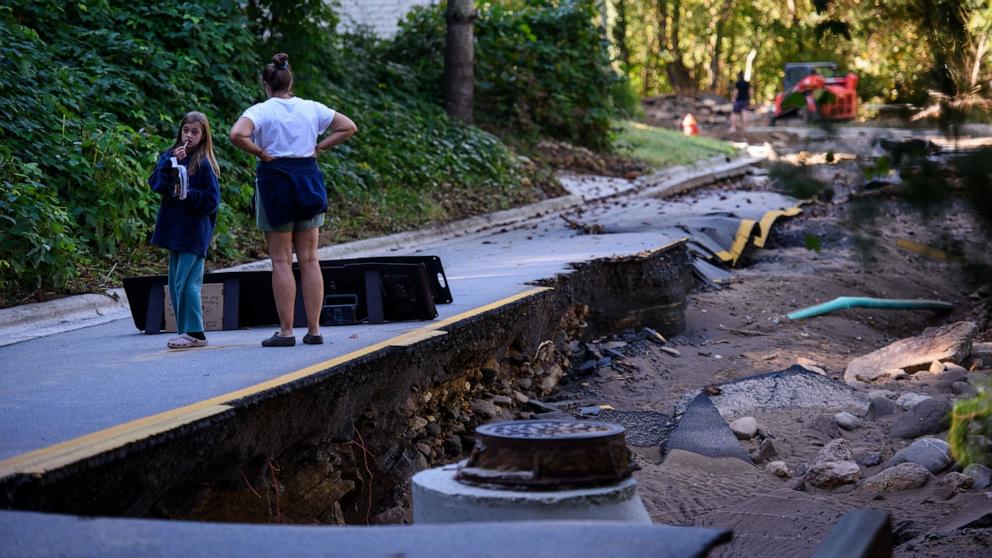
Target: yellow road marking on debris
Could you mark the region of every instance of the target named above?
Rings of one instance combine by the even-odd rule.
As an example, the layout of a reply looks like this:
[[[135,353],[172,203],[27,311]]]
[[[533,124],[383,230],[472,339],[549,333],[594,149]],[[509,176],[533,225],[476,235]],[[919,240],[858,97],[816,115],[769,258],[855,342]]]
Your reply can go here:
[[[739,226],[733,243],[730,249],[719,252],[715,255],[725,262],[731,262],[732,265],[736,265],[737,261],[741,257],[757,221],[749,219],[742,219]]]
[[[803,211],[798,206],[784,210],[775,210],[766,212],[759,221],[748,219],[742,219],[740,223],[731,248],[715,253],[719,259],[732,265],[736,265],[747,246],[753,234],[756,225],[759,229],[759,234],[755,239],[753,243],[755,247],[763,248],[771,231],[772,226],[779,217],[791,217],[799,214]]]
[[[552,289],[546,287],[536,287],[467,311],[338,357],[327,360],[255,385],[195,403],[118,425],[57,444],[22,454],[0,462],[0,479],[16,474],[41,474],[89,457],[124,446],[208,417],[222,413],[234,408],[231,404],[240,399],[282,386],[389,347],[406,347],[430,338],[446,335],[442,328],[466,319],[536,295]]]
[[[944,261],[962,261],[961,257],[954,255],[942,250],[906,239],[896,239],[897,246],[906,250],[911,251],[927,258]]]
[[[760,232],[759,236],[754,240],[754,245],[759,248],[763,248],[770,234],[772,227],[777,219],[781,217],[792,217],[802,213],[801,207],[794,207],[784,210],[779,210],[769,211],[765,213],[759,222]]]

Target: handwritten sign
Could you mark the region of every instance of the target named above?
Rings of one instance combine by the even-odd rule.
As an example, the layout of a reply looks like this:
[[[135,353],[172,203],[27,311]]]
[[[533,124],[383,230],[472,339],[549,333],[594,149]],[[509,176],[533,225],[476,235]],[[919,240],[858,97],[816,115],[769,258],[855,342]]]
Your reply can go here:
[[[204,327],[206,331],[223,330],[224,289],[222,283],[209,283],[202,286],[201,293]],[[165,332],[173,332],[177,331],[175,315],[169,294],[169,288],[166,284],[164,288],[165,310]]]

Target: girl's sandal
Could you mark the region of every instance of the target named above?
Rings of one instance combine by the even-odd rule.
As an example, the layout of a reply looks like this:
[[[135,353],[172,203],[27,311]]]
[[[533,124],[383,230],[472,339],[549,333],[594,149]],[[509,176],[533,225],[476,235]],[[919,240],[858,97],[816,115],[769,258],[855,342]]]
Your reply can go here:
[[[201,340],[187,334],[183,334],[179,336],[171,339],[167,343],[167,347],[170,349],[187,349],[191,348],[204,347],[208,345],[208,343],[206,339]]]

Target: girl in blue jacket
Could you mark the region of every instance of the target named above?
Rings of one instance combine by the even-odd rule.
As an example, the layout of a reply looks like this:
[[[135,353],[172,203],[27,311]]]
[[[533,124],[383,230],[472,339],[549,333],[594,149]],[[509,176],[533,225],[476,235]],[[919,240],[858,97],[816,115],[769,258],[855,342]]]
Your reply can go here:
[[[178,336],[169,340],[167,346],[171,349],[182,349],[207,346],[207,342],[204,332],[201,297],[205,258],[215,225],[220,196],[218,179],[219,167],[215,158],[208,119],[202,112],[189,112],[183,118],[174,145],[161,155],[149,180],[150,188],[163,196],[151,243],[169,250],[168,284],[170,297],[176,318]]]

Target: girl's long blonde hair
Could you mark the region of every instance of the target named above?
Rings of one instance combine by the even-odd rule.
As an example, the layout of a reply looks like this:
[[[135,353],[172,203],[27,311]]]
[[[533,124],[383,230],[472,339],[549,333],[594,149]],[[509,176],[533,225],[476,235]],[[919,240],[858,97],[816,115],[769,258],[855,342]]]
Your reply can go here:
[[[215,157],[209,123],[205,114],[196,111],[192,111],[185,114],[180,124],[175,143],[172,147],[173,149],[182,145],[182,127],[189,123],[197,123],[201,125],[203,133],[203,138],[196,148],[188,154],[190,161],[187,167],[188,171],[191,175],[195,173],[206,158],[215,174],[218,178],[220,174],[220,169]]]

